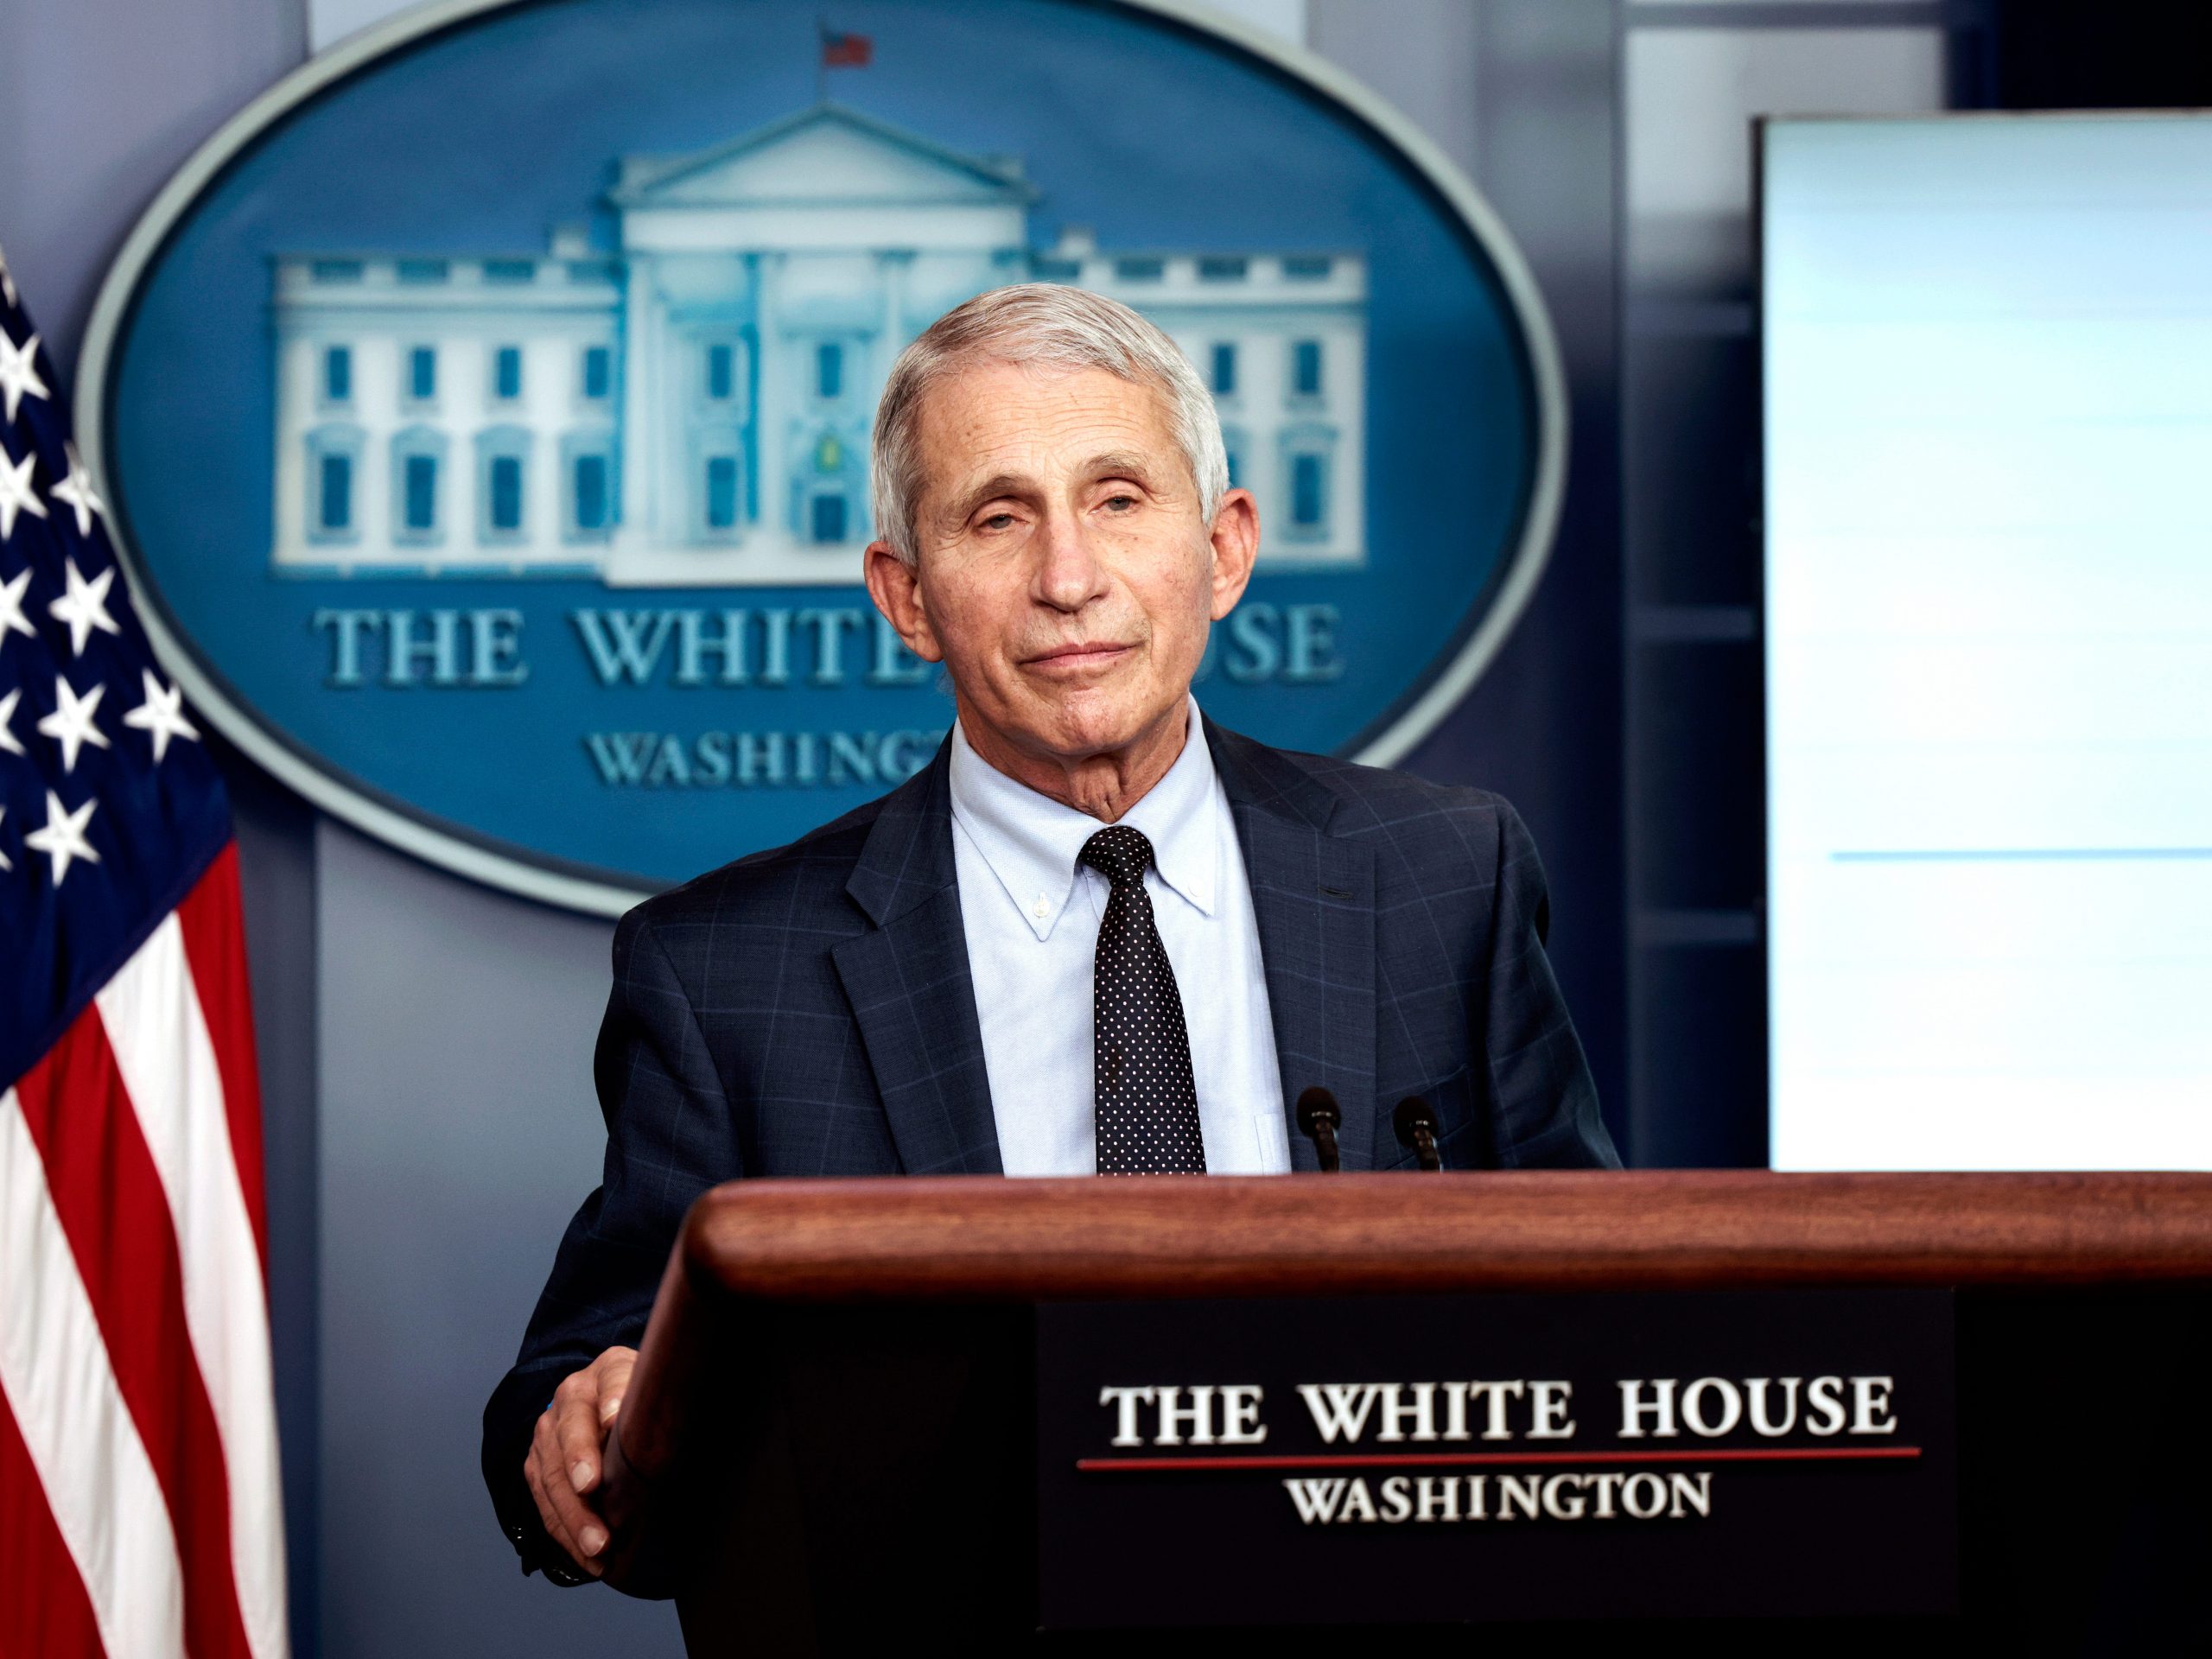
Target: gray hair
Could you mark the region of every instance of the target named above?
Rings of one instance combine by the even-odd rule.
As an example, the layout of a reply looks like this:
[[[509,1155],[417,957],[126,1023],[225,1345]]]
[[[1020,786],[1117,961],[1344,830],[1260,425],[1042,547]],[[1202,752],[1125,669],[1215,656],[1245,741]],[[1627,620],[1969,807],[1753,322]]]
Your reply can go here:
[[[901,352],[890,371],[877,410],[873,433],[872,487],[876,531],[910,567],[918,559],[915,518],[922,486],[918,417],[923,397],[937,383],[976,362],[987,360],[1068,370],[1096,368],[1158,391],[1167,402],[1173,432],[1196,486],[1203,519],[1210,525],[1229,486],[1227,458],[1213,400],[1189,359],[1167,335],[1134,309],[1104,296],[1064,285],[1034,283],[1002,287],[972,298],[936,321]]]

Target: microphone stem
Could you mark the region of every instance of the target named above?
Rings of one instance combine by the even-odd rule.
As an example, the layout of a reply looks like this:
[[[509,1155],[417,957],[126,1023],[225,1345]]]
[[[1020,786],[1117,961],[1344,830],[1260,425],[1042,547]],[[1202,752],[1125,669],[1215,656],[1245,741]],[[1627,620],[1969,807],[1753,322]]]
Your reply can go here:
[[[1440,1171],[1442,1167],[1440,1154],[1436,1145],[1433,1130],[1427,1122],[1422,1122],[1414,1125],[1413,1135],[1418,1167],[1423,1171]]]

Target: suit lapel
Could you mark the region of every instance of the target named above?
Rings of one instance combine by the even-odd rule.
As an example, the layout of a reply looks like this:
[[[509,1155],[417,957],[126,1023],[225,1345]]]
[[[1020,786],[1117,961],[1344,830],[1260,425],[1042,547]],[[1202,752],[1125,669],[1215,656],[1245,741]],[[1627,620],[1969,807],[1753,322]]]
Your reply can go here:
[[[836,947],[832,954],[861,1034],[906,1173],[1002,1173],[951,849],[949,745],[925,771],[885,801],[848,882],[848,893],[877,925]],[[1370,848],[1325,833],[1337,798],[1268,749],[1208,721],[1206,735],[1237,826],[1254,906],[1287,1110],[1305,1089],[1319,1084],[1336,1096],[1344,1120],[1339,1139],[1346,1170],[1376,1166],[1374,860]],[[1294,1167],[1315,1168],[1313,1147],[1294,1127],[1289,1136]]]
[[[948,747],[942,747],[931,766],[884,802],[848,883],[848,893],[877,926],[836,946],[832,953],[866,1048],[905,1173],[1002,1173],[962,917],[951,838]]]
[[[1344,1169],[1374,1168],[1378,1128],[1375,1085],[1376,1046],[1374,859],[1369,847],[1325,833],[1337,798],[1315,781],[1264,747],[1207,721],[1207,737],[1237,826],[1254,905],[1287,1111],[1306,1088],[1319,1085],[1335,1095],[1344,1118],[1338,1139]],[[1314,1149],[1293,1123],[1289,1138],[1295,1168],[1317,1168]]]

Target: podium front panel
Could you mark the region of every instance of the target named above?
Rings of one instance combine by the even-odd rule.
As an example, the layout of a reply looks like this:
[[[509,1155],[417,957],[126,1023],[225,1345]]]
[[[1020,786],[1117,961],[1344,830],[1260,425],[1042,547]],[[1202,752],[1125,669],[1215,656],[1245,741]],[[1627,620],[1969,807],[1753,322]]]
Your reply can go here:
[[[1520,1294],[1046,1305],[1038,1313],[1039,1618],[1045,1630],[1322,1623],[1376,1624],[1588,1618],[1946,1613],[1959,1604],[1953,1296],[1939,1290]]]

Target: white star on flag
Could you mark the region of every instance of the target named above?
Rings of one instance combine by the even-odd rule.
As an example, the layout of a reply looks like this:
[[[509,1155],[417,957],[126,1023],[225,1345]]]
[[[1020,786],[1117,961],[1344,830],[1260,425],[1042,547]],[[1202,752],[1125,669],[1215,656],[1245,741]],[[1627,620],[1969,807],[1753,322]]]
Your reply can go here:
[[[52,880],[58,889],[73,861],[99,863],[99,857],[85,838],[85,830],[97,804],[97,799],[87,799],[74,814],[65,812],[56,794],[49,789],[47,792],[48,821],[44,828],[29,832],[24,837],[25,847],[47,855],[51,861]]]
[[[13,713],[21,697],[21,689],[17,688],[10,691],[4,697],[0,697],[0,749],[20,756],[26,753],[10,728]]]
[[[50,614],[69,625],[73,658],[81,655],[92,631],[96,628],[112,635],[119,635],[119,628],[105,609],[105,597],[116,572],[112,566],[101,571],[94,580],[87,583],[78,570],[73,557],[65,561],[66,594],[48,606]]]
[[[20,347],[6,336],[5,330],[0,330],[0,393],[4,393],[6,421],[14,422],[21,399],[26,395],[43,399],[49,397],[49,390],[38,375],[34,360],[41,337],[34,332]]]
[[[3,645],[10,632],[20,632],[27,637],[35,638],[35,631],[26,619],[22,607],[22,597],[31,579],[31,571],[26,569],[11,582],[0,583],[0,645]]]
[[[87,744],[105,749],[111,747],[105,736],[94,726],[93,716],[106,689],[104,683],[95,686],[89,694],[80,699],[65,677],[56,677],[56,711],[39,720],[35,729],[54,739],[62,746],[65,774],[71,772],[82,748]]]
[[[30,475],[36,461],[35,454],[26,453],[19,464],[9,465],[3,454],[0,454],[0,542],[12,537],[18,512],[26,512],[42,519],[48,517],[46,508],[30,483]]]
[[[182,713],[181,689],[173,685],[165,692],[151,670],[142,670],[146,702],[123,715],[124,724],[147,731],[152,739],[155,762],[159,763],[165,758],[166,749],[172,736],[197,741],[200,734]]]
[[[93,516],[105,513],[105,503],[95,492],[89,474],[85,471],[72,442],[64,445],[69,465],[68,475],[48,489],[48,499],[63,502],[73,509],[79,538],[90,539]]]

